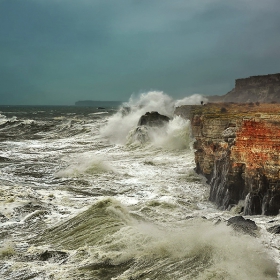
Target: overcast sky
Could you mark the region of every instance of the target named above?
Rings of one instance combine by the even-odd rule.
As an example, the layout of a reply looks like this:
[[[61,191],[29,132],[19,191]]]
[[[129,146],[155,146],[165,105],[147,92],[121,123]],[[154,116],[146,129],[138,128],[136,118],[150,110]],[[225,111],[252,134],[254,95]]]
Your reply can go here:
[[[79,100],[128,100],[131,94],[153,90],[160,90],[175,98],[181,98],[196,93],[205,95],[224,94],[234,87],[234,80],[238,78],[280,72],[280,0],[274,0],[129,0],[0,0],[0,104],[61,104],[70,105]]]

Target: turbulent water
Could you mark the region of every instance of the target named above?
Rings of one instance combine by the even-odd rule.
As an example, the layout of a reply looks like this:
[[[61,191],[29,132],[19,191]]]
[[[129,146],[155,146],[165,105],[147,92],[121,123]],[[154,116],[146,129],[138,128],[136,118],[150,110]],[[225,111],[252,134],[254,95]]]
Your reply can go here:
[[[176,279],[277,279],[277,266],[279,271],[279,236],[267,232],[266,228],[279,223],[279,217],[256,216],[251,218],[257,223],[259,229],[256,237],[234,231],[225,221],[236,214],[232,212],[220,211],[208,201],[209,187],[203,178],[194,173],[194,157],[189,122],[173,115],[175,102],[168,96],[158,92],[151,92],[130,100],[122,109],[102,109],[78,107],[0,107],[0,279]],[[172,118],[166,126],[159,128],[137,128],[139,117],[147,111],[157,111]],[[177,104],[194,101],[186,98]]]

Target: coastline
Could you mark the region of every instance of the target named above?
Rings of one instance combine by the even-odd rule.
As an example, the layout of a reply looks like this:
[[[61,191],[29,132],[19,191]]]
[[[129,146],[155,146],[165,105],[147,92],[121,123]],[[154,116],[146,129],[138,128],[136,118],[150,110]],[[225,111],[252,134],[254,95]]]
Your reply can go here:
[[[195,154],[196,172],[205,176],[211,188],[210,193],[210,201],[214,202],[220,209],[228,210],[234,207],[239,208],[239,212],[248,215],[278,215],[280,207],[280,159],[279,155],[280,149],[280,134],[279,127],[280,123],[279,108],[278,104],[259,104],[258,102],[241,104],[231,103],[209,103],[203,106],[199,105],[187,105],[176,108],[175,114],[191,121],[192,134],[196,141],[194,142]]]

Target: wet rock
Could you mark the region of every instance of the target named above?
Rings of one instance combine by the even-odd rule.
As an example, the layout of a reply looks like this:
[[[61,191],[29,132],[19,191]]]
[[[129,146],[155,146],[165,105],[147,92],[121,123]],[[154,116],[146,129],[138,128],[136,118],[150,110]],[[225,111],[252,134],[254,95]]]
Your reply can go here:
[[[170,118],[164,115],[162,115],[157,112],[153,111],[154,112],[146,112],[146,114],[141,116],[138,123],[138,126],[144,126],[142,125],[151,126],[162,126],[168,122],[169,122]]]
[[[249,219],[245,219],[244,217],[240,216],[236,216],[231,218],[227,221],[227,225],[232,227],[234,230],[247,234],[254,236],[256,236],[256,230],[258,230],[258,228],[255,222]]]
[[[267,229],[268,232],[276,234],[280,234],[280,225],[276,225],[274,226],[273,226]]]
[[[13,218],[14,218],[19,221],[23,219],[25,220],[23,221],[27,221],[37,217],[40,216],[47,214],[49,210],[48,209],[46,206],[38,204],[34,202],[30,202],[22,206],[21,206],[14,208],[13,213]]]
[[[187,216],[185,219],[187,220],[195,218],[192,216]]]
[[[0,162],[5,162],[10,161],[10,159],[5,157],[0,156]]]
[[[19,207],[18,207],[13,210],[16,212],[24,212],[28,213],[38,210],[43,210],[47,209],[43,206],[39,204],[31,202],[28,203],[23,206]]]
[[[22,255],[20,254],[17,256],[18,260],[23,262],[40,261],[54,263],[61,263],[59,264],[66,262],[66,261],[69,256],[69,254],[63,251],[49,250],[47,250],[42,252],[34,254]]]

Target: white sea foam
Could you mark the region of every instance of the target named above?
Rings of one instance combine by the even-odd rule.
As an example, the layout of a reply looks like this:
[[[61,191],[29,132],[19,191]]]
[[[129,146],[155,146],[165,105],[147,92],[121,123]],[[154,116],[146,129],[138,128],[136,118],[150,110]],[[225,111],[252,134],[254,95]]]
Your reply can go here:
[[[187,120],[182,119],[180,116],[176,116],[171,120],[169,122],[164,129],[165,129],[165,133],[161,133],[161,135],[157,133],[153,130],[151,131],[153,144],[155,147],[159,147],[164,148],[170,150],[180,150],[184,149],[189,148],[190,140],[190,133],[189,121]]]
[[[149,93],[154,104],[150,106],[146,95],[132,98],[126,105],[132,109],[125,114],[119,112],[112,117],[86,117],[80,127],[88,129],[80,134],[50,139],[50,133],[62,135],[59,128],[46,133],[43,139],[29,140],[11,140],[1,142],[2,155],[10,160],[3,162],[1,179],[7,181],[8,187],[1,186],[0,195],[3,199],[0,203],[0,211],[8,220],[2,224],[2,229],[8,232],[0,243],[5,253],[10,247],[2,242],[13,236],[15,256],[11,254],[4,256],[4,264],[0,272],[0,279],[16,279],[37,273],[38,277],[52,279],[128,279],[239,279],[273,279],[275,267],[261,244],[262,240],[279,264],[279,236],[261,232],[263,239],[238,235],[222,223],[215,227],[212,222],[220,219],[224,221],[234,214],[227,212],[223,212],[207,201],[209,188],[194,171],[194,153],[187,149],[191,140],[189,134],[189,122],[179,117],[174,117],[164,128],[147,129],[150,141],[137,147],[125,145],[111,145],[99,133],[99,127],[105,126],[108,136],[113,143],[127,143],[127,136],[137,125],[140,115],[153,110],[166,115],[174,109],[174,101],[168,97],[156,106],[168,108],[161,111],[155,107],[156,96],[166,98],[163,93]],[[45,240],[41,246],[33,242],[35,250],[26,250],[30,239],[37,241],[46,226],[61,235],[61,239],[57,240],[58,235],[50,235],[54,243]],[[42,252],[64,250],[70,255],[66,261],[51,259],[43,263],[37,259]],[[258,226],[261,222],[265,228],[279,223],[279,217],[274,217],[275,223],[269,223],[270,219],[261,216],[254,218]],[[112,204],[101,212],[95,206],[96,200],[105,201],[109,194]],[[34,210],[24,206],[31,201],[43,206],[43,209]],[[74,127],[63,122],[66,131],[72,131]],[[76,246],[73,250],[67,249],[69,240]],[[82,213],[91,207],[95,207],[87,215]],[[53,173],[61,169],[54,179]],[[87,228],[87,236],[82,232]],[[78,245],[76,237],[81,241]],[[62,229],[61,224],[67,225]],[[200,217],[205,216],[208,221]],[[26,238],[26,243],[21,242]],[[48,214],[44,214],[45,208]],[[72,233],[76,234],[74,239]]]
[[[125,144],[127,136],[130,130],[136,127],[139,120],[141,116],[147,112],[153,111],[157,111],[161,114],[169,116],[173,116],[174,107],[174,103],[171,97],[161,92],[152,91],[138,96],[133,95],[128,102],[123,105],[129,108],[128,114],[124,114],[122,110],[120,110],[108,120],[108,124],[103,128],[101,130],[101,135],[109,137],[112,143]]]
[[[134,260],[134,265],[115,279],[123,279],[134,278],[141,273],[145,274],[149,271],[148,275],[154,279],[165,279],[164,275],[168,274],[176,279],[186,279],[186,277],[193,277],[189,279],[256,279],[260,280],[267,279],[275,279],[276,271],[276,267],[272,260],[268,258],[266,253],[262,246],[257,240],[253,240],[251,236],[238,235],[230,228],[222,224],[215,226],[210,222],[206,222],[199,219],[188,223],[187,227],[170,229],[160,228],[151,223],[135,221],[128,226],[125,226],[111,235],[104,236],[104,240],[100,242],[98,248],[95,246],[88,248],[92,261],[100,263],[106,261],[112,265],[118,265]]]
[[[114,168],[105,160],[99,156],[87,153],[80,156],[73,160],[73,163],[65,169],[60,171],[55,174],[56,177],[75,177],[82,176],[88,174],[95,174],[107,172],[115,172]]]

